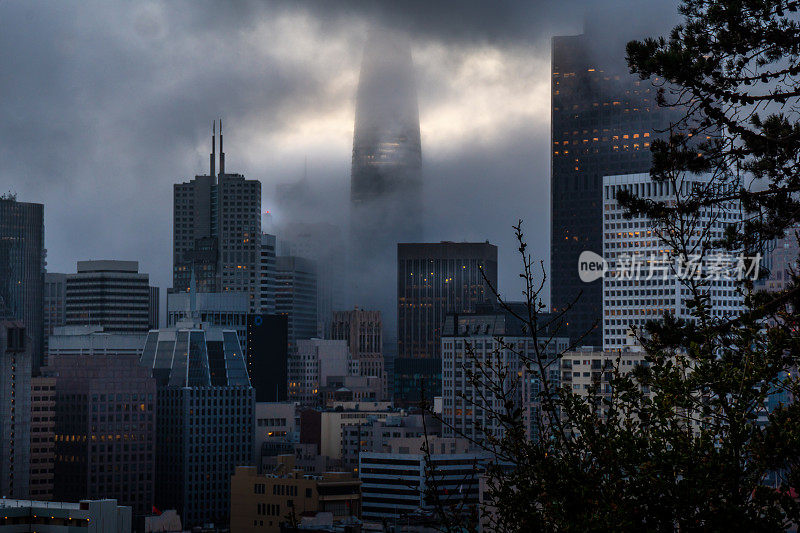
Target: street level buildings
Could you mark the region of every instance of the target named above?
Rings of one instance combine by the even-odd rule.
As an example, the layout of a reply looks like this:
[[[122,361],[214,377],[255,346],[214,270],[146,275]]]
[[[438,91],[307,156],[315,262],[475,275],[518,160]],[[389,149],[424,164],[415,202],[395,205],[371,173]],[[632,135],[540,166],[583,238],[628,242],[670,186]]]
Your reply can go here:
[[[292,527],[292,517],[299,523],[301,518],[322,513],[332,513],[332,523],[339,525],[346,523],[356,526],[361,513],[361,502],[360,481],[349,474],[338,472],[329,472],[322,475],[308,475],[294,469],[294,455],[279,457],[281,461],[275,473],[258,474],[256,467],[237,467],[231,483],[231,531],[274,532],[284,531],[283,524],[288,528]]]

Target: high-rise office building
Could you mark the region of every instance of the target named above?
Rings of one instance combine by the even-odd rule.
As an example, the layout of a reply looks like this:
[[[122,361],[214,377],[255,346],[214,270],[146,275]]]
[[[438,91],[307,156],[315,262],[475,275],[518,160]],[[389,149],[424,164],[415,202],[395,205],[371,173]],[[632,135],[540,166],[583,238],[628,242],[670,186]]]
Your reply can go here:
[[[66,326],[99,325],[107,333],[120,333],[127,334],[146,333],[151,327],[151,314],[150,305],[151,293],[148,273],[139,273],[138,261],[97,260],[99,261],[77,261],[77,273],[66,275]]]
[[[451,242],[429,243],[400,243],[397,247],[398,358],[440,358],[442,328],[447,314],[472,312],[478,304],[495,301],[493,290],[497,290],[497,247],[488,242],[482,243],[461,243]]]
[[[61,273],[54,273],[46,272],[45,276],[43,302],[44,300],[43,327],[44,331],[43,344],[43,365],[47,364],[48,337],[53,334],[54,328],[66,325],[66,278],[67,274]]]
[[[27,498],[29,491],[30,467],[31,385],[32,363],[32,341],[23,322],[14,320],[0,321],[0,492],[4,497],[15,498]]]
[[[243,292],[248,294],[251,312],[257,311],[260,305],[261,205],[261,183],[257,180],[246,180],[243,175],[226,173],[221,120],[219,136],[219,173],[216,172],[216,132],[212,137],[209,175],[198,175],[192,181],[174,185],[173,264],[173,291],[179,292],[188,290],[193,271],[199,292]]]
[[[382,255],[391,254],[395,242],[418,240],[421,236],[422,198],[421,149],[418,106],[410,44],[406,39],[388,32],[373,31],[365,47],[357,94],[351,175],[352,229],[356,249],[373,251]],[[382,235],[377,239],[373,229],[379,222]]]
[[[314,339],[298,340],[296,349],[289,357],[288,371],[289,385],[288,393],[290,400],[297,401],[306,406],[316,406],[320,404],[320,391],[327,383],[327,379],[332,376],[347,376],[355,374],[351,357],[345,340]]]
[[[696,272],[706,278],[701,289],[711,295],[709,302],[711,315],[715,318],[731,318],[743,312],[743,298],[737,288],[736,276],[737,258],[732,253],[717,249],[706,250],[704,257],[688,258],[686,264],[677,263],[650,219],[642,216],[625,218],[625,210],[617,203],[617,193],[623,189],[640,198],[667,203],[676,201],[676,191],[672,183],[654,183],[648,173],[603,177],[603,258],[609,267],[602,279],[603,295],[603,348],[607,350],[619,350],[635,344],[631,328],[641,329],[647,321],[660,319],[666,311],[678,318],[691,320],[693,310],[687,303],[693,298],[691,288],[678,276],[693,276],[694,264],[703,269]],[[687,223],[684,229],[689,247],[699,249],[702,239],[716,240],[722,239],[728,226],[736,227],[741,221],[741,211],[735,201],[724,206],[700,209],[693,227]],[[677,194],[689,195],[693,187],[707,184],[707,177],[687,175],[679,181]]]
[[[292,256],[278,256],[276,260],[276,279],[277,283],[276,302],[276,313],[288,316],[288,336],[290,352],[296,345],[296,340],[307,339],[317,336],[317,266],[313,260]]]
[[[148,370],[139,365],[139,355],[127,353],[93,352],[89,350],[79,354],[59,354],[43,371],[55,378],[56,419],[54,495],[57,500],[66,501],[78,499],[113,498],[122,504],[131,506],[134,514],[140,516],[150,513],[154,502],[156,387],[155,381]]]
[[[650,82],[631,75],[624,63],[624,50],[620,49],[615,61],[601,55],[607,46],[600,36],[585,35],[554,37],[552,41],[551,112],[551,259],[550,270],[552,310],[558,313],[570,308],[565,317],[566,330],[563,334],[575,339],[583,337],[582,344],[599,346],[601,342],[602,285],[600,280],[585,284],[579,279],[578,258],[586,250],[600,254],[602,246],[602,179],[607,175],[647,172],[651,165],[650,144],[661,130],[666,130],[675,111],[659,108],[656,102],[656,92]]]
[[[161,509],[176,509],[182,518],[184,527],[192,527],[209,523],[228,524],[230,509],[230,480],[236,466],[250,464],[253,457],[254,392],[249,380],[244,355],[235,331],[200,323],[194,310],[189,320],[179,322],[175,327],[150,331],[141,358],[141,364],[150,370],[157,381],[156,482],[155,506]]]
[[[352,310],[333,312],[329,338],[345,340],[347,344],[353,359],[358,361],[360,376],[373,376],[380,379],[384,388],[383,393],[385,399],[386,393],[386,375],[382,350],[382,320],[381,311],[365,310],[356,308]]]
[[[246,348],[248,373],[256,395],[256,402],[281,402],[287,400],[288,364],[288,319],[286,315],[252,314],[247,316],[247,344]]]
[[[43,315],[44,269],[45,261],[43,204],[18,202],[13,195],[0,196],[0,318],[21,320],[31,341],[31,351],[33,359],[33,372],[37,373],[39,368],[43,363]]]

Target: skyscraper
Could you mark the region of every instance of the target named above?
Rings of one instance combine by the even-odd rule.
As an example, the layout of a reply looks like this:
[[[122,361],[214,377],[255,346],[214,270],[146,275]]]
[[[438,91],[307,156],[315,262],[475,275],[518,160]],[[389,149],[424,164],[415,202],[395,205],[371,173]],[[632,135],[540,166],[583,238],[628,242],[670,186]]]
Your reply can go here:
[[[497,247],[488,242],[482,243],[458,243],[452,242],[430,243],[402,243],[397,246],[398,264],[397,268],[398,358],[439,358],[441,350],[440,343],[442,330],[447,314],[473,312],[477,304],[495,301],[494,294],[484,280],[484,275],[495,291],[497,287]]]
[[[57,500],[65,501],[95,498],[116,498],[121,504],[130,505],[137,516],[151,513],[153,503],[154,479],[156,384],[148,369],[140,367],[138,354],[95,351],[90,348],[91,341],[86,338],[86,350],[79,354],[61,354],[53,358],[52,364],[43,371],[55,377],[56,421],[54,495]]]
[[[659,131],[667,129],[672,111],[657,107],[655,90],[649,82],[640,80],[628,72],[623,60],[623,50],[609,55],[619,59],[600,58],[599,54],[609,46],[600,39],[587,35],[554,37],[552,41],[551,134],[551,215],[552,225],[550,278],[553,312],[561,312],[570,307],[566,315],[566,331],[559,333],[577,339],[584,335],[581,343],[600,346],[601,342],[602,285],[600,280],[584,284],[578,276],[578,258],[585,249],[600,254],[602,249],[602,188],[603,176],[647,172],[651,165],[650,144]]]
[[[31,341],[33,373],[37,373],[43,361],[43,333],[44,241],[43,204],[18,202],[14,196],[5,195],[0,198],[0,318],[21,320]]]
[[[648,321],[660,319],[668,311],[677,318],[691,320],[693,310],[687,303],[694,298],[692,291],[678,275],[682,267],[671,262],[664,242],[650,219],[640,216],[625,219],[625,211],[616,200],[618,191],[626,190],[638,197],[654,201],[667,203],[676,201],[676,187],[679,194],[687,195],[692,188],[707,184],[708,177],[686,175],[674,185],[670,183],[654,183],[648,173],[603,177],[603,198],[604,210],[603,257],[609,270],[602,278],[603,294],[603,349],[608,350],[621,350],[636,342],[630,328],[642,329]],[[707,272],[703,290],[714,296],[708,302],[710,315],[718,319],[731,319],[743,311],[743,298],[735,285],[733,273],[737,260],[733,254],[720,249],[707,249],[702,262],[706,263]],[[741,224],[742,217],[739,202],[729,202],[725,206],[699,209],[694,227],[688,222],[683,226],[688,245],[698,250],[703,239],[722,239],[727,227]],[[692,267],[684,265],[683,270],[689,271]]]
[[[137,261],[101,260],[97,261],[77,261],[77,273],[66,275],[66,326],[101,325],[104,331],[110,333],[146,333],[151,326],[149,275],[145,273],[140,273]]]
[[[386,235],[388,242],[408,241],[419,236],[421,226],[422,202],[421,148],[418,107],[410,45],[407,40],[387,32],[374,32],[370,35],[364,53],[357,95],[351,176],[351,199],[353,206],[353,229],[358,236],[373,231],[371,224],[381,220],[381,233]]]
[[[250,301],[250,311],[255,312],[260,306],[261,197],[261,183],[257,180],[246,180],[243,175],[226,173],[221,120],[220,123],[219,146],[219,173],[216,172],[216,130],[213,131],[209,175],[197,175],[193,181],[174,185],[173,291],[184,291],[188,289],[193,270],[199,292],[214,292],[231,291],[248,293]]]

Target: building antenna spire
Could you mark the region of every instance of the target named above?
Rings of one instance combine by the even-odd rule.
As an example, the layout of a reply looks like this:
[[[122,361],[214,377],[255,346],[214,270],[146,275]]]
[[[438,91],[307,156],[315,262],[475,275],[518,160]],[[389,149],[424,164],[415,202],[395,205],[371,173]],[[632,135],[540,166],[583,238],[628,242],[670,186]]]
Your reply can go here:
[[[210,156],[210,176],[213,177],[215,176],[216,154],[215,155],[216,137],[216,121],[212,121],[212,148]]]
[[[220,159],[219,163],[220,169],[220,175],[225,175],[225,155],[223,147],[223,137],[222,122],[222,118],[219,119],[220,125],[220,134],[219,138],[220,154]]]

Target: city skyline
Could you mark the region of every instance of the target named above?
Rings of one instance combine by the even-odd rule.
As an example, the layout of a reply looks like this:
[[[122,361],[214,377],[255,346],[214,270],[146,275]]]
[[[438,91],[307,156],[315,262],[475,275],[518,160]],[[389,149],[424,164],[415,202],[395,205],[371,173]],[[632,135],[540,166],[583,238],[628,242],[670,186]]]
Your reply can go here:
[[[365,8],[330,18],[323,8],[295,7],[278,3],[270,7],[244,7],[221,18],[200,13],[182,22],[179,7],[98,8],[82,20],[91,27],[131,20],[118,35],[95,31],[106,46],[92,59],[112,69],[108,84],[74,81],[67,71],[84,71],[90,66],[78,28],[33,5],[24,9],[8,5],[1,39],[12,38],[11,59],[26,51],[35,65],[55,62],[64,66],[47,79],[39,80],[40,71],[21,65],[14,86],[3,86],[7,99],[0,108],[18,134],[0,149],[14,155],[0,176],[0,188],[16,190],[20,200],[46,204],[48,271],[66,272],[77,258],[138,260],[157,286],[170,287],[169,234],[162,229],[170,223],[169,192],[172,184],[206,172],[208,153],[208,128],[211,120],[221,115],[228,128],[227,152],[237,172],[263,183],[262,209],[271,211],[277,221],[288,218],[273,194],[277,185],[302,179],[305,159],[312,190],[305,213],[346,227],[355,96],[363,46],[372,20],[393,22],[401,31],[412,27],[412,52],[418,77],[421,128],[426,174],[426,226],[437,230],[425,240],[490,241],[509,251],[513,249],[512,223],[522,217],[532,230],[548,223],[543,200],[548,196],[547,147],[549,86],[547,36],[536,32],[548,24],[547,33],[580,33],[586,10],[582,2],[574,8],[506,8],[489,17],[480,6],[462,6],[474,35],[454,31],[450,22],[414,23],[440,13],[436,8],[414,7],[405,12],[374,13]],[[31,17],[71,44],[61,48],[51,39],[34,45],[12,27],[24,17]],[[518,265],[510,253],[500,258],[500,277],[510,297],[516,297]],[[35,112],[20,125],[12,109],[28,109],[32,101],[23,87],[36,85],[42,113],[57,118],[43,123]],[[55,135],[64,143],[43,158],[28,153],[27,146]],[[531,231],[531,246],[538,257],[548,260],[549,234]],[[220,36],[216,50],[206,45],[187,51],[197,31]],[[244,45],[253,51],[251,59],[232,59],[229,53]],[[160,91],[126,83],[135,77],[163,87]],[[68,236],[92,231],[96,238],[73,244]],[[137,59],[122,72],[115,63],[120,55]],[[242,25],[241,35],[225,35],[227,28]],[[99,222],[110,212],[116,216],[110,225]],[[493,187],[483,186],[486,175],[493,175]],[[460,208],[429,209],[446,204]]]

